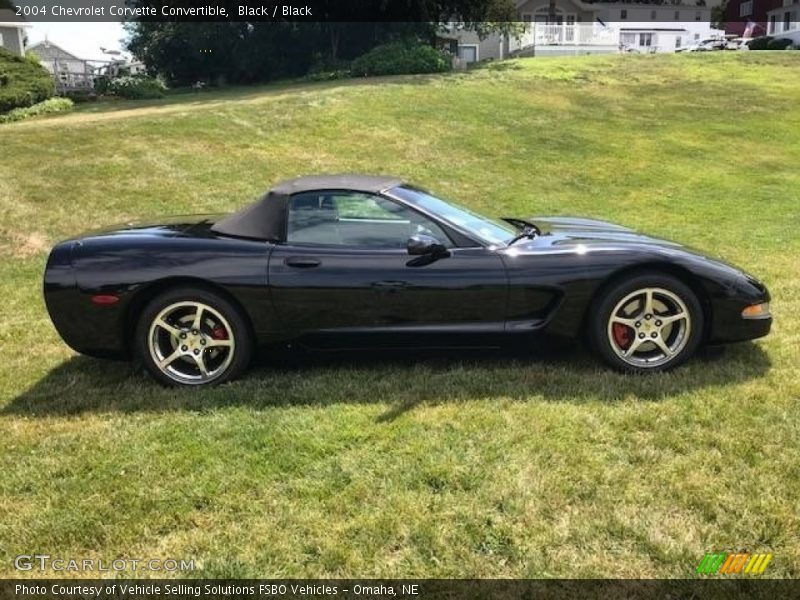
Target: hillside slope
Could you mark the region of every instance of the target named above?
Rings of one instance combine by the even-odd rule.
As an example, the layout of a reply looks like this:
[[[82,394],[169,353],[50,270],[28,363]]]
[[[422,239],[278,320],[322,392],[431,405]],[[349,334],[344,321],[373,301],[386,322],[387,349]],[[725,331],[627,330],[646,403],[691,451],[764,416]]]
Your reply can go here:
[[[4,157],[0,165],[0,346],[0,454],[5,458],[0,488],[0,574],[12,575],[12,556],[34,548],[56,556],[194,558],[204,576],[603,577],[690,577],[706,551],[774,552],[768,575],[800,577],[798,505],[800,494],[800,374],[796,367],[800,332],[800,236],[800,79],[800,51],[661,56],[577,57],[500,62],[465,74],[277,86],[169,98],[162,101],[84,106],[74,114],[0,126]],[[492,215],[575,214],[607,219],[684,242],[747,267],[766,281],[774,296],[775,330],[766,340],[706,355],[673,373],[637,379],[610,373],[581,350],[546,357],[462,355],[269,361],[241,382],[210,391],[162,390],[128,365],[76,357],[58,340],[41,301],[41,275],[50,243],[95,226],[158,215],[227,211],[246,203],[278,179],[301,174],[344,171],[397,174]]]

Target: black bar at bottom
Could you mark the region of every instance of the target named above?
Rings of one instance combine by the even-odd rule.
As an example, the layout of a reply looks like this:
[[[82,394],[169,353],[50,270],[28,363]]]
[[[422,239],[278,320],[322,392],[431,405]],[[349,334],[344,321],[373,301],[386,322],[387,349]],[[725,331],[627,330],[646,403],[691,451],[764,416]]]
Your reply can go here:
[[[111,579],[32,579],[0,580],[0,598],[19,600],[285,600],[327,599],[334,600],[439,600],[484,599],[510,600],[579,599],[583,600],[650,599],[746,600],[757,599],[780,600],[800,597],[800,580],[721,577],[678,580],[589,580],[541,580],[389,580],[209,580],[205,579],[135,580]]]

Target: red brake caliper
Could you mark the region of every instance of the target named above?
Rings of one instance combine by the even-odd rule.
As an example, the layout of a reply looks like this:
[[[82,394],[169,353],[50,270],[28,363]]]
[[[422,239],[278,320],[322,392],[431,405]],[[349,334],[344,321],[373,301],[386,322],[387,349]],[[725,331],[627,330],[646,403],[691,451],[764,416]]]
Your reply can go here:
[[[213,329],[211,333],[213,338],[219,340],[228,340],[228,334],[225,328],[220,326]]]
[[[631,333],[630,329],[625,325],[620,323],[613,323],[612,328],[614,339],[618,346],[624,350],[630,345],[631,341],[630,333]]]

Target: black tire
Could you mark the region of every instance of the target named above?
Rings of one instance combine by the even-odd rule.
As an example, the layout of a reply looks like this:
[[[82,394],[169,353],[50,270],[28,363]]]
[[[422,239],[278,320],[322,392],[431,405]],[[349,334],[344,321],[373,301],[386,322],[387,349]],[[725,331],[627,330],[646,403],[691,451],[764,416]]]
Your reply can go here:
[[[704,317],[700,301],[690,287],[675,277],[655,272],[646,272],[611,284],[602,292],[591,310],[588,321],[589,339],[594,349],[607,364],[620,371],[630,373],[644,373],[668,370],[681,365],[695,353],[703,337]],[[656,310],[649,313],[644,310],[648,290],[653,290],[650,297],[654,299]],[[632,321],[629,325],[614,324],[621,320]],[[677,319],[670,325],[663,324],[671,317]],[[626,317],[609,322],[616,309],[616,317]],[[671,316],[668,310],[673,303],[676,308]],[[687,319],[680,318],[684,308],[688,315]],[[634,312],[624,313],[625,307],[632,307]],[[675,352],[671,354],[664,350],[664,346]],[[618,332],[614,327],[621,327],[622,331]]]
[[[147,304],[137,322],[134,345],[136,356],[155,380],[166,386],[187,387],[204,387],[220,384],[238,378],[248,367],[253,355],[253,340],[247,321],[238,308],[219,294],[201,288],[185,287],[176,287],[163,292]],[[162,329],[153,323],[163,312],[170,311],[166,315],[167,323],[189,339],[182,341],[167,328]],[[180,355],[162,369],[157,363],[158,353],[171,355],[170,348],[177,354],[180,349],[186,348],[188,352]],[[202,305],[200,328],[193,330],[188,320],[192,319],[191,304]],[[216,370],[208,369],[207,378],[200,371],[200,361],[207,363],[206,368],[216,366]],[[188,379],[195,369],[197,380]],[[209,347],[213,344],[226,344],[226,347]],[[185,317],[180,318],[181,310],[187,313]]]

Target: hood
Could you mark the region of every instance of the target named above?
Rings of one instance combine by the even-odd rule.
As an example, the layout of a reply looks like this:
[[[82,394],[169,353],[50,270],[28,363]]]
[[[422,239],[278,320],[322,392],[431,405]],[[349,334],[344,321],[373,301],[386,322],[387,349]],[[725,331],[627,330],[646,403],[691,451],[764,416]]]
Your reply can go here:
[[[626,227],[605,221],[574,217],[542,217],[534,216],[526,220],[533,223],[541,230],[542,235],[528,241],[521,241],[512,246],[519,251],[531,250],[536,251],[544,248],[570,250],[578,246],[583,246],[588,248],[602,246],[609,247],[639,245],[669,248],[685,248],[682,244],[641,233]]]
[[[742,269],[720,258],[684,244],[641,233],[629,228],[605,221],[572,217],[532,217],[526,220],[533,223],[541,230],[542,234],[530,240],[521,240],[505,250],[506,253],[516,255],[531,255],[547,253],[566,253],[580,255],[598,251],[621,252],[629,255],[634,254],[649,258],[657,256],[662,259],[666,257],[670,260],[693,259],[700,259],[704,264],[711,265],[733,277],[740,275],[748,276]]]

